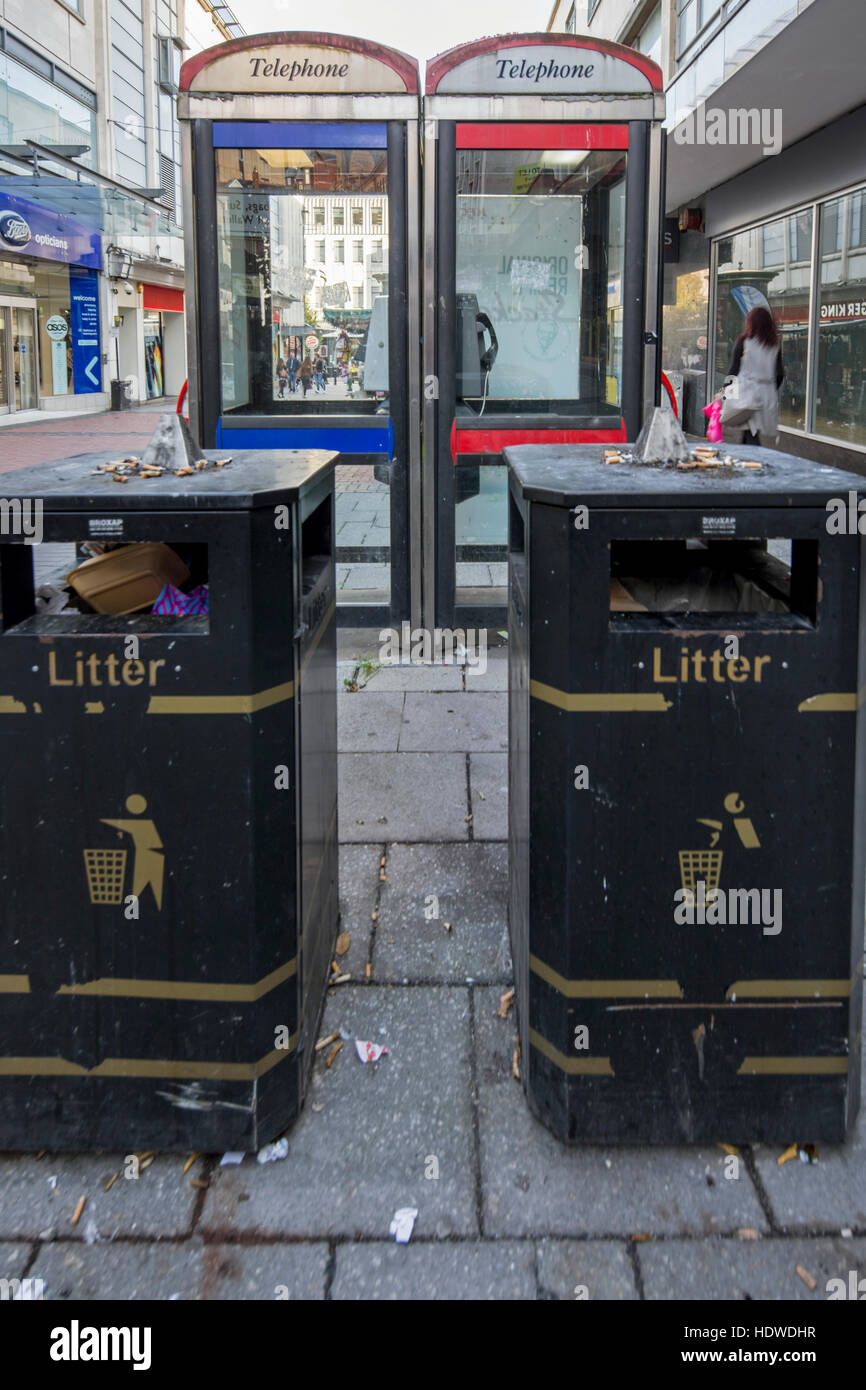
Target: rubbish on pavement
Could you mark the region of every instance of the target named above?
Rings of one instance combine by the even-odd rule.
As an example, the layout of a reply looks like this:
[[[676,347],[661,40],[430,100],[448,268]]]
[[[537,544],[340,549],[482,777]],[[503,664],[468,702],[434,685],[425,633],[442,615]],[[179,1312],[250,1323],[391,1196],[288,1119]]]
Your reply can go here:
[[[77,1225],[83,1212],[86,1201],[86,1195],[82,1195],[79,1199],[74,1210],[71,1220],[71,1225]]]
[[[798,1264],[796,1267],[796,1272],[802,1281],[812,1292],[817,1288],[817,1282],[813,1277],[803,1266]]]
[[[801,1162],[806,1163],[815,1163],[819,1161],[817,1147],[813,1144],[802,1145],[799,1151],[799,1157]]]
[[[383,1045],[376,1044],[370,1041],[355,1038],[355,1045],[356,1053],[363,1064],[377,1061],[384,1055],[388,1055],[388,1049]]]
[[[193,1153],[187,1159],[182,1170],[182,1176],[186,1174],[200,1155],[197,1153]]]
[[[192,1188],[208,1190],[209,1184],[208,1180],[200,1178],[191,1178],[189,1184]]]
[[[336,1057],[345,1044],[342,1039],[336,1043],[328,1055],[326,1062],[326,1068],[330,1069]]]
[[[798,1147],[796,1143],[792,1143],[777,1159],[777,1166],[781,1167],[787,1162],[797,1157],[798,1151]]]
[[[365,977],[369,980],[372,975],[372,963],[368,961],[365,968]]]
[[[337,1030],[326,1037],[319,1039],[315,1045],[315,1051],[319,1052],[323,1050],[338,1039],[341,1035]]]
[[[101,1240],[95,1219],[91,1215],[85,1223],[84,1234],[83,1238],[86,1245],[92,1245],[97,1243]]]
[[[450,922],[444,922],[444,928],[446,932],[450,933],[453,928],[453,924]]]
[[[400,1208],[395,1214],[390,1224],[389,1234],[395,1237],[396,1243],[406,1244],[410,1241],[415,1221],[418,1215],[418,1208]]]
[[[351,944],[351,938],[349,932],[341,932],[337,938],[335,950],[337,956],[344,956],[348,951]]]
[[[496,1016],[506,1019],[513,1004],[515,995],[515,990],[513,987],[501,995],[498,1009],[496,1011]]]
[[[520,1073],[519,1056],[520,1048],[518,1043],[514,1049],[512,1060],[512,1075],[515,1080],[520,1081]]]
[[[742,1240],[755,1240],[759,1239],[758,1232],[755,1228],[738,1228],[737,1233],[738,1238]]]
[[[219,1166],[221,1167],[241,1164],[243,1162],[245,1155],[243,1152],[231,1151],[223,1153]]]
[[[266,1164],[282,1160],[288,1156],[289,1144],[288,1138],[283,1137],[260,1149],[257,1155],[257,1164]]]
[[[112,1175],[104,1186],[104,1190],[107,1194],[111,1189],[120,1175],[120,1170],[116,1170]]]

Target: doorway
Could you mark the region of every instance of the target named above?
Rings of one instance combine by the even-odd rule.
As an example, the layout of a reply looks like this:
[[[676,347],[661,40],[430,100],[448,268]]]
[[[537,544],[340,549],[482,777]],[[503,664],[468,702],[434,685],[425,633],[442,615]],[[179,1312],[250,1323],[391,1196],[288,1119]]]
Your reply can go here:
[[[0,298],[0,415],[38,408],[38,369],[35,301]]]

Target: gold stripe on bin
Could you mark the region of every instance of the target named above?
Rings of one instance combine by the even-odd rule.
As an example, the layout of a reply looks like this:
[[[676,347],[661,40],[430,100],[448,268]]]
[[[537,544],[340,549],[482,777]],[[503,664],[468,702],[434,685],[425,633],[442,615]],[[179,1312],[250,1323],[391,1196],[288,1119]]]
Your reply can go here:
[[[573,1057],[565,1055],[534,1030],[529,1029],[529,1038],[531,1045],[561,1070],[571,1075],[613,1076],[614,1072],[609,1057]]]
[[[778,979],[736,980],[726,991],[725,999],[760,998],[845,998],[851,995],[851,980],[837,979]]]
[[[61,985],[57,994],[87,996],[146,998],[164,1000],[189,1000],[238,1003],[255,1002],[297,973],[297,956],[258,981],[249,984],[119,978],[101,978],[76,985]]]
[[[0,1076],[65,1076],[110,1078],[133,1077],[154,1079],[256,1081],[285,1059],[296,1049],[299,1035],[296,1031],[289,1039],[289,1046],[284,1049],[274,1049],[256,1062],[244,1063],[128,1058],[110,1058],[89,1069],[60,1057],[0,1057]]]
[[[786,1056],[750,1057],[746,1056],[738,1070],[738,1075],[847,1075],[849,1067],[847,1057],[796,1056]]]
[[[294,693],[294,681],[290,681],[250,695],[152,695],[147,708],[147,714],[251,714],[279,703],[293,699]]]
[[[568,712],[594,713],[663,712],[672,707],[674,701],[668,700],[659,692],[588,692],[572,693],[563,691],[535,680],[530,680],[530,693],[532,697]]]
[[[530,970],[566,997],[579,998],[683,998],[682,988],[676,980],[637,980],[633,979],[573,980],[565,978],[534,955],[529,955]]]
[[[27,713],[27,705],[12,695],[0,695],[0,713]]]
[[[854,712],[857,708],[857,694],[848,692],[829,692],[814,695],[800,702],[798,706],[798,712]]]
[[[25,974],[0,974],[0,993],[31,993],[29,975]]]

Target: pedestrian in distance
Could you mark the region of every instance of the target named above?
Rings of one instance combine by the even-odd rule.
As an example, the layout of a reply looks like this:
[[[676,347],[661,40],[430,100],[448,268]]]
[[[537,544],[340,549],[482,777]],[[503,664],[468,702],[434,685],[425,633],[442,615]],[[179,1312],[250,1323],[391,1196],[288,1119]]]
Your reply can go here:
[[[314,373],[315,371],[315,384],[318,391],[325,391],[324,375],[324,363],[320,357],[316,359]]]
[[[288,361],[288,372],[289,388],[292,393],[295,393],[297,389],[297,379],[301,364],[300,360],[294,351]]]
[[[313,364],[309,355],[310,354],[306,354],[301,365],[299,375],[304,397],[305,399],[312,383],[313,377]]]
[[[278,395],[280,399],[284,398],[289,375],[287,365],[281,355],[278,360],[277,369]]]
[[[737,378],[740,397],[744,400],[756,400],[756,409],[747,421],[741,443],[759,447],[763,438],[770,447],[775,444],[778,431],[779,392],[785,376],[782,358],[780,334],[769,308],[757,306],[747,314],[743,333],[736,339],[727,378]]]

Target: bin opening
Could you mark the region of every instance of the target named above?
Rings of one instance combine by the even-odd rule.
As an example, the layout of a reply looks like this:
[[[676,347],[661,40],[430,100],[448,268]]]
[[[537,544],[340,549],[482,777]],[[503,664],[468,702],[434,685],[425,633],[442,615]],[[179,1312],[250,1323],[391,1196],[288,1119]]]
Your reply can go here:
[[[191,636],[209,633],[210,596],[207,543],[184,541],[95,542],[91,540],[0,545],[0,584],[2,591],[0,626],[3,635],[81,635],[153,634],[177,631]]]
[[[668,539],[615,539],[611,540],[610,619],[611,627],[654,626],[691,626],[695,615],[707,615],[710,626],[736,618],[739,627],[814,628],[817,624],[818,580],[818,540],[714,538]]]

